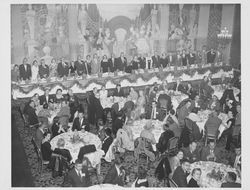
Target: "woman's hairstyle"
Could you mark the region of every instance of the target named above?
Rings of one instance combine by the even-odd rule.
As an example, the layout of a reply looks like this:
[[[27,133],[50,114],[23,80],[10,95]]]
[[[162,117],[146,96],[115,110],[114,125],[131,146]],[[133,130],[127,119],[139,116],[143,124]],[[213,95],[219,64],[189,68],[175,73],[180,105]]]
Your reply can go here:
[[[62,92],[62,88],[61,90],[60,88],[56,90],[56,93],[60,91]]]
[[[37,59],[36,61],[35,59],[32,63],[33,66],[35,63],[35,62],[38,63]]]
[[[49,132],[45,132],[43,135],[44,139],[49,133],[51,136],[51,133]]]
[[[48,109],[48,104],[46,103],[43,104],[43,109]]]
[[[175,113],[175,111],[176,110],[172,109],[168,112],[172,115],[176,114]]]
[[[64,147],[65,145],[65,140],[63,138],[59,138],[57,142],[57,146],[60,147]]]
[[[145,179],[147,176],[147,169],[146,171],[145,167],[141,166],[138,168],[138,178],[141,179]]]
[[[197,170],[198,171],[201,173],[201,169],[199,168],[195,168],[192,170],[192,174],[191,175],[193,176]]]

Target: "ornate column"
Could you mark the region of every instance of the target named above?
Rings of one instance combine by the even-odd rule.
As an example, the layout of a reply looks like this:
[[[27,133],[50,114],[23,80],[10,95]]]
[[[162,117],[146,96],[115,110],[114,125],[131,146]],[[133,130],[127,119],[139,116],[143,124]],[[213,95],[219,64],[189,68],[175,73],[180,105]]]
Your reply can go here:
[[[70,59],[72,60],[76,59],[77,55],[77,51],[78,39],[78,28],[77,24],[78,10],[78,5],[76,4],[69,4],[68,7],[68,19],[69,35],[69,39],[70,55]]]
[[[23,35],[22,18],[21,9],[21,5],[11,5],[11,44],[12,48],[11,53],[11,64],[21,64],[22,62],[23,57],[25,56],[24,53],[24,42]]]
[[[225,26],[229,32],[229,34],[231,34],[233,33],[234,15],[235,5],[231,4],[223,4],[222,7],[222,13],[221,28],[222,30]],[[230,59],[231,42],[228,44],[222,49],[223,53],[224,62],[227,64],[229,63]]]
[[[162,4],[164,5],[160,5],[160,49],[161,53],[167,51],[167,44],[168,36],[169,20],[169,5],[167,4]]]
[[[201,4],[200,6],[199,13],[198,30],[197,37],[197,41],[196,48],[197,50],[201,50],[203,45],[206,45],[207,43],[208,27],[209,17],[210,5],[206,4]]]

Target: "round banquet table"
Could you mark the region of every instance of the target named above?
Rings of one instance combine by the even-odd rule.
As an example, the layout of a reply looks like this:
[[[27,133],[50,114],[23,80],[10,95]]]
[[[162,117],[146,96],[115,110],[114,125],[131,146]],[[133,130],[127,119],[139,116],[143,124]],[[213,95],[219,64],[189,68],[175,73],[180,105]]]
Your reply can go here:
[[[106,108],[110,108],[114,105],[112,104],[118,103],[119,107],[119,110],[122,109],[127,101],[127,98],[122,97],[118,97],[110,96],[111,97],[104,98],[100,98],[100,102],[104,110]]]
[[[86,143],[84,144],[83,142],[73,143],[72,144],[71,139],[73,136],[74,132],[70,132],[72,131],[64,133],[63,133],[53,138],[50,143],[51,143],[52,150],[58,146],[56,145],[59,138],[63,138],[65,141],[65,149],[68,149],[70,152],[72,156],[72,160],[73,162],[78,158],[78,154],[81,147],[87,144],[91,144],[95,145],[96,149],[96,151],[92,153],[87,154],[83,155],[88,158],[91,163],[92,166],[95,167],[99,164],[101,163],[101,159],[104,154],[104,152],[102,149],[101,151],[102,143],[98,136],[94,135],[93,133],[87,132],[87,131],[83,133],[79,131],[79,133],[78,131],[80,138]]]
[[[230,167],[232,166],[221,164],[223,163],[219,163],[208,161],[200,161],[191,164],[191,173],[194,168],[200,168],[202,173],[201,172],[201,177],[200,186],[203,187],[216,188],[220,188],[222,183],[225,182],[225,179],[227,172],[233,172],[237,175],[237,179],[236,181],[237,183],[241,183],[241,180],[235,168]],[[213,169],[216,171],[220,171],[222,176],[220,180],[217,180],[212,177],[208,175]],[[188,182],[191,178],[191,175],[190,174],[187,178]]]

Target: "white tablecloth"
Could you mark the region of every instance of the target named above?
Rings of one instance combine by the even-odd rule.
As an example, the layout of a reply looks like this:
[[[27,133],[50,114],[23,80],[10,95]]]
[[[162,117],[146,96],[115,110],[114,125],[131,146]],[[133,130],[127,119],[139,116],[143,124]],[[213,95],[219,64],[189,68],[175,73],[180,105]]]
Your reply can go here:
[[[89,132],[87,132],[83,133],[79,131],[78,133],[79,133],[80,138],[82,138],[86,144],[94,144],[97,150],[98,151],[91,153],[83,155],[88,158],[94,168],[95,166],[101,162],[101,158],[104,154],[104,152],[105,151],[101,150],[102,143],[98,136],[95,135]],[[51,143],[51,145],[52,149],[57,147],[57,145],[56,145],[59,138],[63,138],[65,141],[65,148],[69,150],[72,156],[73,163],[78,157],[78,154],[81,147],[84,146],[83,142],[75,143],[74,144],[71,142],[71,138],[73,137],[74,132],[66,132],[68,133],[63,133],[53,138],[50,143]]]
[[[220,99],[222,96],[225,90],[223,89],[222,89],[221,85],[214,85],[216,86],[212,86],[214,90],[214,95],[215,95]],[[238,97],[236,96],[240,91],[240,90],[234,87],[233,86],[233,91],[235,99],[238,101]]]
[[[229,172],[233,172],[237,174],[237,178],[236,182],[241,183],[241,179],[238,176],[236,169],[226,165],[219,163],[207,161],[208,162],[203,161],[197,162],[191,164],[191,173],[194,168],[200,168],[202,172],[201,175],[201,183],[200,181],[201,187],[208,187],[219,188],[224,181],[225,183],[225,177],[228,171]],[[217,171],[220,170],[223,175],[222,179],[218,181],[208,176],[207,174],[211,172],[214,168],[216,172]],[[190,174],[187,178],[188,182],[190,180],[191,176]]]
[[[115,97],[111,96],[106,98],[102,98],[101,97],[100,102],[104,110],[106,108],[111,108],[113,104],[118,103],[119,107],[119,110],[123,108],[125,103],[127,102],[127,99],[123,97]]]

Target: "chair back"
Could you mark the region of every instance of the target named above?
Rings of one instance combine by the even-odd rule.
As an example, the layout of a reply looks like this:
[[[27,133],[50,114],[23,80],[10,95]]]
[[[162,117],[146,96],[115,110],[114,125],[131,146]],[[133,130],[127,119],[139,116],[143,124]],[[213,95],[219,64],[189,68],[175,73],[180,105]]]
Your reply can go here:
[[[176,154],[174,153],[178,150],[178,146],[179,138],[177,137],[173,137],[169,139],[168,146],[167,150],[165,152],[167,151],[169,155],[170,154]]]
[[[34,147],[34,149],[38,158],[38,161],[42,161],[42,155],[41,151],[37,145],[33,137],[32,137],[31,141]]]
[[[177,188],[178,186],[174,181],[174,179],[173,181],[170,177],[169,179],[169,183],[170,187]]]
[[[29,122],[28,117],[26,114],[24,114],[22,109],[20,105],[18,108],[18,110],[19,112],[23,121],[25,126],[29,124],[28,120]]]

